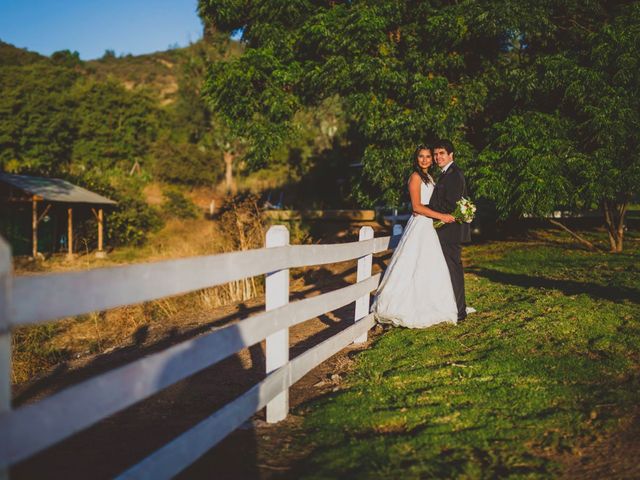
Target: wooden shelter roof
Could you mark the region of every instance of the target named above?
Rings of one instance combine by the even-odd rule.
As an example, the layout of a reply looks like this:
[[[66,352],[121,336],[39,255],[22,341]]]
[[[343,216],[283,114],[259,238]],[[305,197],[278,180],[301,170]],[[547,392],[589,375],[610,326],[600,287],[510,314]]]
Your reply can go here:
[[[12,174],[4,173],[0,172],[0,182],[10,185],[29,194],[34,195],[45,201],[53,202],[76,203],[108,205],[115,205],[117,202],[61,179]]]

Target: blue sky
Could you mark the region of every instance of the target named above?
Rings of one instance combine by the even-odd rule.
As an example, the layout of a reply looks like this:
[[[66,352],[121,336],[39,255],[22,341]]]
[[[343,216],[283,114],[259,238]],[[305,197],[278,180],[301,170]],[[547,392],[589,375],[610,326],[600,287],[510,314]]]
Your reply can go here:
[[[202,25],[196,12],[197,0],[0,0],[0,40],[49,56],[54,51],[67,49],[79,52],[82,59],[87,60],[101,57],[107,49],[114,50],[118,55],[130,53],[135,55],[167,49],[171,45],[183,46],[202,38]]]

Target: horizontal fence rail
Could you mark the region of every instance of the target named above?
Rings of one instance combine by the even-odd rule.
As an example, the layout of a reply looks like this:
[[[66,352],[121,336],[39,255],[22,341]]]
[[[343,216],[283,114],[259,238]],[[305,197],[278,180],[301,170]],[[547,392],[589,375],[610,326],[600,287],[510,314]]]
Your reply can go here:
[[[7,459],[9,463],[15,463],[89,426],[106,417],[138,402],[191,375],[224,359],[242,349],[258,343],[274,332],[297,324],[348,304],[357,298],[376,289],[380,278],[379,274],[362,282],[325,294],[291,303],[283,307],[250,317],[240,322],[181,343],[70,387],[39,402],[16,409],[10,416],[0,417],[0,431],[10,431],[12,436]]]
[[[193,258],[67,273],[12,277],[10,252],[0,237],[0,356],[3,360],[0,372],[0,479],[7,478],[8,468],[113,414],[126,408],[244,349],[267,340],[267,377],[235,400],[122,474],[119,478],[169,478],[187,467],[257,411],[267,406],[267,421],[280,421],[288,412],[288,388],[312,369],[351,343],[365,341],[368,330],[374,325],[373,316],[368,313],[369,295],[380,283],[380,274],[371,276],[371,255],[395,248],[400,236],[373,238],[371,227],[362,227],[359,242],[329,245],[288,245],[288,231],[281,226],[273,226],[268,234],[279,235],[281,246]],[[266,311],[183,342],[72,386],[35,403],[10,410],[10,333],[12,327],[40,323],[71,316],[148,301],[210,287],[261,274],[267,274]],[[358,259],[357,283],[333,291],[288,303],[288,269],[348,261]],[[354,324],[292,360],[288,360],[288,329],[293,326],[356,301]],[[285,284],[270,282],[276,272]],[[268,345],[283,345],[281,352]]]
[[[387,249],[392,237],[383,237],[362,242],[328,245],[301,245],[260,249],[144,264],[103,268],[85,271],[15,277],[11,295],[12,308],[9,322],[12,327],[37,323],[149,301],[211,287],[242,279],[288,268],[295,268],[348,261],[372,253],[378,253]]]

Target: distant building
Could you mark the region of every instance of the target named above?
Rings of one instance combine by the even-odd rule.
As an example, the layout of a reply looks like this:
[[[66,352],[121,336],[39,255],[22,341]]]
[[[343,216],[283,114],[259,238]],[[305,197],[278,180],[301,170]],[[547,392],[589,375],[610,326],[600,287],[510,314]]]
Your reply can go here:
[[[98,255],[104,255],[104,208],[116,205],[114,201],[61,179],[0,173],[0,232],[11,245],[14,255],[29,255],[36,257],[39,252],[55,253],[62,250],[72,257],[74,250],[74,213],[77,219],[84,222],[93,215],[97,224],[98,237],[97,242]]]

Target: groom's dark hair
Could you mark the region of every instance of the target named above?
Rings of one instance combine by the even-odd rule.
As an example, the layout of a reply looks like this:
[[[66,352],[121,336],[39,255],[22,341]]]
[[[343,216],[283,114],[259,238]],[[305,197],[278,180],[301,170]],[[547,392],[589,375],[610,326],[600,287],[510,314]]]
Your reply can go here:
[[[434,150],[438,148],[441,148],[446,150],[448,154],[454,153],[454,149],[453,145],[451,141],[447,139],[439,139],[432,145],[432,149]]]

